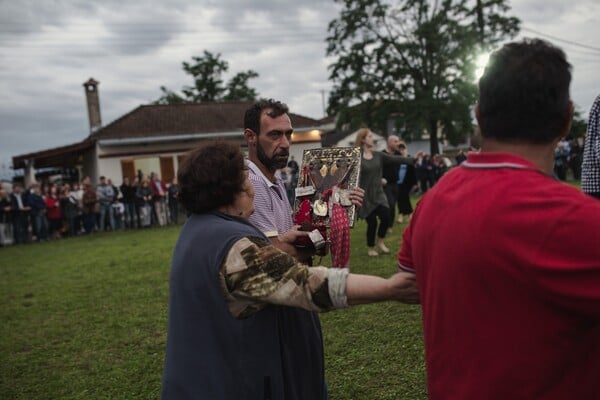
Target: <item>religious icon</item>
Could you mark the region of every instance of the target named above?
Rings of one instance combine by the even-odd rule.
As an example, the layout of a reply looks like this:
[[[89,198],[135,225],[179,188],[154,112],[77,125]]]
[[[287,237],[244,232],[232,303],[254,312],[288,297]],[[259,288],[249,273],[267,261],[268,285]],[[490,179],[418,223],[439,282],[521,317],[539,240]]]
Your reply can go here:
[[[361,159],[359,147],[334,147],[305,150],[303,156],[298,182],[295,194],[294,211],[296,223],[300,224],[308,222],[315,226],[329,227],[333,206],[337,204],[341,206],[347,214],[349,225],[353,226],[356,212],[355,207],[351,202],[349,197],[350,191],[358,186]]]

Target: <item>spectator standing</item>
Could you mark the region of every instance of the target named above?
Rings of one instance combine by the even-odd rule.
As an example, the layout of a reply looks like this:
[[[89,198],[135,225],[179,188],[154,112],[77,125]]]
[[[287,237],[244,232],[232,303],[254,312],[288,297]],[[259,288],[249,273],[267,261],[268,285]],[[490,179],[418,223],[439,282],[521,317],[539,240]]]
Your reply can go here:
[[[166,205],[167,197],[167,189],[165,184],[160,178],[158,174],[154,174],[151,184],[151,189],[153,193],[153,202],[158,224],[160,226],[165,226],[167,222],[167,209]]]
[[[140,210],[141,206],[143,205],[143,201],[137,197],[138,190],[141,184],[141,180],[139,180],[136,176],[133,180],[131,185],[135,198],[135,221],[133,222],[133,226],[137,228],[141,227]]]
[[[119,230],[124,229],[125,223],[124,217],[125,209],[124,205],[119,197],[112,204],[113,211],[115,220],[115,226],[117,230]]]
[[[174,177],[171,183],[167,189],[168,195],[168,203],[170,220],[172,224],[178,224],[179,206],[178,193],[179,195],[179,187],[177,177]]]
[[[283,167],[285,168],[278,169],[275,173],[276,179],[281,179],[284,185],[286,192],[286,196],[291,206],[293,207],[295,198],[294,189],[292,186],[292,177],[291,172],[289,167]]]
[[[14,243],[12,220],[12,215],[11,201],[7,191],[4,188],[0,187],[0,246],[5,246],[10,245]]]
[[[74,235],[78,235],[82,232],[83,228],[82,223],[82,203],[83,191],[78,183],[74,181],[73,187],[69,194],[68,198],[72,208],[75,212],[75,216],[73,222],[73,231]]]
[[[555,159],[554,166],[554,173],[560,180],[564,181],[566,180],[569,154],[567,149],[562,141],[557,144],[554,154]]]
[[[577,181],[581,181],[581,174],[582,160],[583,150],[579,143],[578,139],[573,139],[570,146],[568,165],[571,170],[573,174],[573,178]]]
[[[139,206],[140,218],[140,227],[149,227],[151,224],[152,204],[153,200],[153,194],[152,190],[149,185],[147,178],[144,178],[138,188],[136,195],[139,200],[140,208]]]
[[[444,162],[443,158],[439,154],[435,154],[432,159],[432,173],[433,177],[432,181],[435,183],[436,182],[441,178],[446,171],[446,165]]]
[[[93,232],[96,226],[96,212],[98,205],[98,196],[96,192],[90,183],[83,183],[82,206],[82,218],[83,226],[85,233],[89,233]]]
[[[420,189],[423,194],[427,192],[433,185],[433,166],[430,155],[426,154],[417,160],[416,167],[416,173]]]
[[[458,165],[462,164],[462,162],[466,161],[467,157],[464,151],[461,148],[455,158],[456,162],[456,165]]]
[[[46,209],[46,213],[49,225],[49,231],[51,239],[57,239],[61,238],[61,232],[63,225],[63,216],[61,208],[60,199],[58,193],[58,189],[56,185],[52,185],[49,190],[49,194],[45,197]]]
[[[77,235],[78,231],[75,227],[75,220],[78,214],[79,209],[76,203],[72,201],[71,194],[71,188],[68,183],[63,186],[61,195],[60,200],[61,209],[66,223],[67,232],[69,236],[73,236]]]
[[[100,183],[97,187],[98,202],[100,207],[100,214],[99,229],[102,233],[105,229],[106,218],[108,217],[111,230],[115,231],[115,224],[114,213],[112,205],[115,197],[113,186],[108,184],[105,177],[101,175],[100,179]]]
[[[10,196],[12,213],[13,227],[13,231],[15,240],[15,244],[21,244],[26,243],[28,234],[29,226],[30,207],[28,201],[28,195],[23,190],[23,186],[19,183],[15,183],[13,186],[13,190]]]
[[[117,186],[113,184],[112,180],[109,177],[107,180],[107,185],[109,185],[112,187],[113,191],[113,202],[115,202],[121,195]]]
[[[290,156],[290,158],[287,164],[288,169],[289,168],[291,178],[291,182],[290,184],[294,191],[297,186],[299,177],[299,166],[298,162],[294,159],[294,156]]]
[[[573,105],[569,97],[570,66],[563,51],[542,40],[527,39],[507,44],[492,54],[479,83],[479,100],[475,113],[482,135],[481,153],[469,153],[467,161],[451,171],[422,198],[404,235],[399,260],[402,269],[415,270],[422,305],[428,388],[430,399],[598,399],[598,373],[600,366],[600,204],[574,187],[556,181],[553,176],[554,150],[559,140],[567,134],[573,114]]]
[[[46,199],[42,195],[40,185],[37,183],[32,184],[28,198],[28,203],[30,207],[30,212],[33,228],[33,233],[35,236],[37,241],[48,240],[49,232],[49,226],[47,216],[47,206]]]
[[[582,167],[582,190],[586,193],[596,198],[600,199],[600,94],[595,100],[590,110],[584,148]]]
[[[124,217],[125,227],[131,229],[136,227],[137,218],[136,211],[135,200],[136,202],[136,195],[135,191],[136,189],[130,182],[129,177],[124,177],[122,185],[120,187],[120,191],[122,196],[122,200],[124,208]]]

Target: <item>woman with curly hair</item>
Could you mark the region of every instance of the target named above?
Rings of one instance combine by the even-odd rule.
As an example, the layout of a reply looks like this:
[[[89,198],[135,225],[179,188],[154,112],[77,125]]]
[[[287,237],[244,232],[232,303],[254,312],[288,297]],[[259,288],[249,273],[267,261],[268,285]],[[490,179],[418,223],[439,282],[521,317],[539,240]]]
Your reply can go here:
[[[248,171],[239,145],[221,141],[204,144],[188,153],[178,172],[180,190],[178,198],[189,214],[174,250],[171,267],[168,334],[162,392],[163,399],[219,399],[264,398],[294,400],[324,398],[323,346],[320,326],[314,323],[312,313],[377,301],[392,300],[415,303],[418,297],[413,275],[400,273],[387,279],[365,275],[349,274],[347,269],[330,269],[320,266],[310,268],[273,246],[267,237],[247,220],[253,211],[254,189],[248,178]],[[304,236],[307,232],[291,231],[284,235]]]

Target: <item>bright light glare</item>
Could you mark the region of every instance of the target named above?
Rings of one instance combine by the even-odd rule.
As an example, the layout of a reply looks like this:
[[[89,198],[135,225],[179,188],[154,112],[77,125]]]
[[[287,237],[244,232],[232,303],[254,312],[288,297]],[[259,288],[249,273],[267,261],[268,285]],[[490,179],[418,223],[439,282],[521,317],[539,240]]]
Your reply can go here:
[[[480,79],[484,72],[484,71],[489,59],[489,55],[487,52],[486,54],[482,54],[477,57],[476,62],[476,66],[475,77],[478,82]]]

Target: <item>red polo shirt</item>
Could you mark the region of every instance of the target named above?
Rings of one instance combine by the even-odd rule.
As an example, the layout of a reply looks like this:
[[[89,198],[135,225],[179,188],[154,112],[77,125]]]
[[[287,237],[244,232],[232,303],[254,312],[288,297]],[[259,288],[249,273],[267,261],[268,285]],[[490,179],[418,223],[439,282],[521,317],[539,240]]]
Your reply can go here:
[[[429,394],[431,399],[600,399],[600,202],[546,175],[533,164],[515,155],[499,153],[471,153],[465,163],[446,174],[419,203],[410,225],[404,233],[402,248],[398,256],[400,266],[416,271],[422,305]]]

